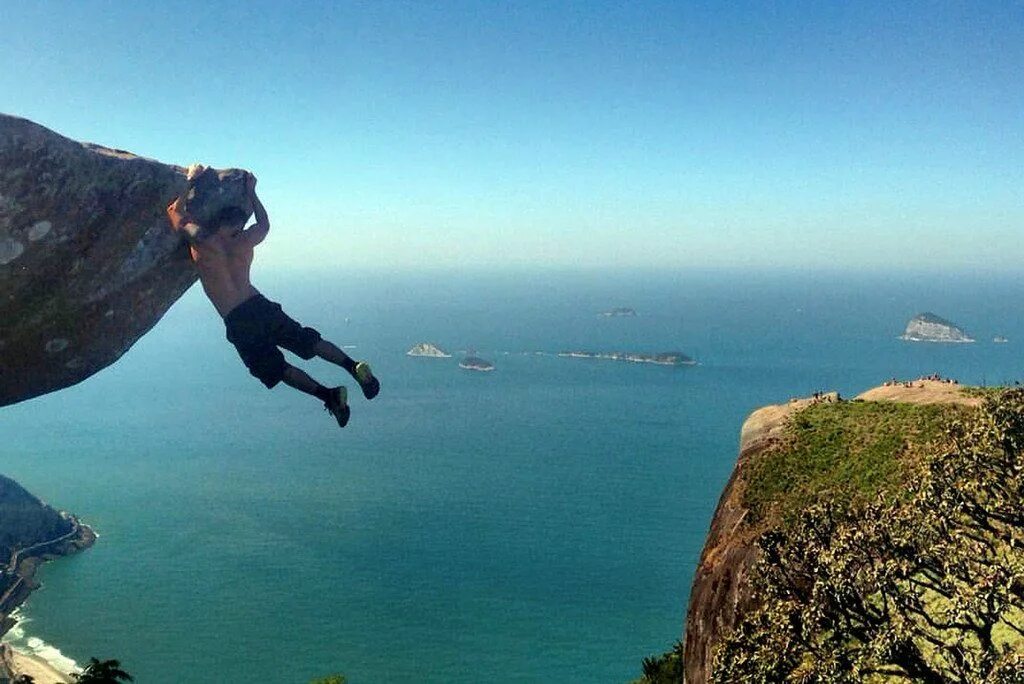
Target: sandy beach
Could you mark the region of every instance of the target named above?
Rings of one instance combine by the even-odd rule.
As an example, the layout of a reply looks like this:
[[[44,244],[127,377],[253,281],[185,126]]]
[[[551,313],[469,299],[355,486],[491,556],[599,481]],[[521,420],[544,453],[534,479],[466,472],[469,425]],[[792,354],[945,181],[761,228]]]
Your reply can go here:
[[[35,684],[69,684],[74,681],[69,675],[59,671],[43,659],[36,656],[12,650],[12,657],[18,674],[26,674],[32,676]]]

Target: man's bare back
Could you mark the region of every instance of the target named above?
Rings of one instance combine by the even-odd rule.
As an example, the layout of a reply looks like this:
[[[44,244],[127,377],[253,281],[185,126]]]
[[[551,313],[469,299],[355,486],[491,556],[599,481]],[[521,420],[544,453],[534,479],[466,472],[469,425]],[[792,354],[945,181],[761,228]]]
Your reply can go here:
[[[305,327],[285,314],[280,305],[267,299],[251,284],[250,273],[255,247],[265,240],[270,227],[267,213],[255,192],[256,178],[249,173],[246,177],[246,189],[254,210],[256,223],[245,229],[248,213],[233,207],[224,208],[206,227],[197,226],[189,217],[182,199],[175,200],[167,209],[173,227],[192,236],[190,251],[205,293],[225,322],[227,338],[235,347],[250,373],[270,389],[280,382],[321,399],[342,428],[348,423],[349,411],[345,386],[326,388],[301,370],[287,363],[280,349],[285,349],[304,359],[320,357],[345,369],[358,383],[365,397],[371,400],[380,391],[380,384],[365,362],[356,362],[313,328]]]
[[[196,265],[203,289],[220,315],[224,317],[237,306],[259,292],[250,282],[250,269],[254,254],[254,247],[241,231],[237,232],[222,231],[199,244],[190,246],[192,258]]]

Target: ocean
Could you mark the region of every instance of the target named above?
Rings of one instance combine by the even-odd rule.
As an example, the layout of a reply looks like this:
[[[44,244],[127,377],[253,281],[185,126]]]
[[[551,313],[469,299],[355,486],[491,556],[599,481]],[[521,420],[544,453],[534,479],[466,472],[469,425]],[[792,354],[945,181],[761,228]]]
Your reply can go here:
[[[53,658],[116,658],[142,683],[300,682],[340,671],[354,684],[374,682],[626,682],[639,676],[642,657],[666,651],[681,636],[690,583],[714,507],[735,461],[740,425],[752,409],[825,389],[851,396],[893,377],[912,378],[935,372],[975,384],[1009,384],[1022,378],[1024,279],[970,274],[800,274],[721,272],[481,272],[258,274],[257,286],[294,316],[372,364],[384,390],[369,404],[353,392],[351,424],[340,431],[318,402],[284,387],[269,393],[242,368],[214,311],[196,286],[120,362],[73,388],[0,410],[0,470],[55,506],[76,512],[101,535],[86,553],[46,565],[11,640]],[[926,310],[951,319],[979,339],[968,345],[913,344],[897,340],[908,318]],[[646,352],[683,351],[700,365],[681,368],[557,357],[566,349]],[[426,340],[453,352],[472,351],[496,364],[490,374],[460,370],[457,359],[409,358],[405,350]],[[340,370],[318,361],[305,366],[328,385],[346,380]],[[637,309],[636,318],[606,318],[597,314],[619,305]]]

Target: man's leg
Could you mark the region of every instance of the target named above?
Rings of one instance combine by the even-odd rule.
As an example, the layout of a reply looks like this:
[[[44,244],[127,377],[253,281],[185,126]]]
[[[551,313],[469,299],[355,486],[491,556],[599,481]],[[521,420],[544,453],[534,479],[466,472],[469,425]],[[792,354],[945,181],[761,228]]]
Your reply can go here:
[[[302,370],[286,363],[282,379],[286,384],[298,390],[316,397],[326,402],[328,400],[330,389],[323,386]]]
[[[346,370],[359,384],[366,398],[372,400],[380,391],[380,383],[373,375],[368,364],[361,362],[356,362],[337,346],[320,337],[313,348],[315,355],[339,366]]]
[[[352,376],[356,378],[356,362],[337,346],[321,337],[317,342],[313,349],[317,356],[343,368]]]
[[[314,357],[320,357],[343,368],[358,382],[365,397],[370,400],[380,392],[380,383],[373,375],[367,363],[355,361],[334,344],[323,339],[320,333],[313,328],[305,327],[284,313],[279,304],[268,302],[269,312],[274,327],[273,340],[277,345],[294,353],[303,359],[310,359]]]
[[[348,422],[350,410],[347,404],[347,393],[344,387],[327,388],[320,384],[305,372],[286,363],[282,379],[286,384],[298,390],[316,397],[323,401],[327,410],[336,418],[339,426],[344,427]]]

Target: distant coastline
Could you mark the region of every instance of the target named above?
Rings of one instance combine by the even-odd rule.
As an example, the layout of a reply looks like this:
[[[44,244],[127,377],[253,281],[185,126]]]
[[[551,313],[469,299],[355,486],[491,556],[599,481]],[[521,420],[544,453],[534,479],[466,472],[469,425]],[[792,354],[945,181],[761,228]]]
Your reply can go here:
[[[4,637],[18,626],[20,620],[17,614],[18,609],[41,584],[34,577],[42,563],[61,557],[77,553],[93,545],[97,538],[95,531],[71,513],[54,509],[30,494],[14,481],[0,476],[0,498],[7,511],[14,515],[0,521],[0,537],[4,542],[0,549],[0,573],[0,637]],[[20,675],[29,675],[37,682],[71,682],[68,673],[33,650],[30,638],[28,652],[21,651],[14,643],[0,643],[0,681],[6,681]],[[74,668],[74,661],[61,660],[65,667]]]
[[[36,572],[42,563],[76,553],[90,547],[95,543],[97,536],[93,529],[82,522],[75,516],[62,511],[60,515],[71,523],[71,530],[59,536],[13,552],[0,568],[0,637],[6,634],[17,622],[10,616],[29,596],[32,592],[41,586],[34,578]]]

